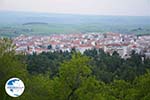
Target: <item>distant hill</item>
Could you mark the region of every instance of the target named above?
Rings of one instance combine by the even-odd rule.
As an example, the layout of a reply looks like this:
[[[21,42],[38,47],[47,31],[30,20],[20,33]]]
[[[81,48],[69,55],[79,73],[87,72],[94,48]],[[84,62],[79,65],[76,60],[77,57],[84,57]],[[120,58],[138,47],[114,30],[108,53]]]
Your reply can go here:
[[[48,23],[40,22],[31,22],[22,24],[23,25],[48,25]]]
[[[107,32],[109,31],[114,32],[125,33],[132,34],[130,33],[141,34],[150,34],[150,17],[148,16],[107,16],[89,15],[85,15],[69,14],[65,14],[45,13],[41,13],[21,12],[4,12],[0,11],[0,36],[17,36],[21,34],[36,35],[47,35],[55,33],[62,33],[83,32],[81,33],[90,32]]]
[[[2,12],[1,10],[0,15],[0,23],[19,23],[23,24],[24,23],[35,22],[52,23],[68,24],[72,24],[87,23],[97,23],[114,25],[115,24],[122,25],[120,24],[129,25],[145,25],[149,24],[150,26],[150,17],[148,16],[116,16],[106,16],[90,15],[83,15],[67,14],[63,14],[47,13],[39,13],[23,12]]]

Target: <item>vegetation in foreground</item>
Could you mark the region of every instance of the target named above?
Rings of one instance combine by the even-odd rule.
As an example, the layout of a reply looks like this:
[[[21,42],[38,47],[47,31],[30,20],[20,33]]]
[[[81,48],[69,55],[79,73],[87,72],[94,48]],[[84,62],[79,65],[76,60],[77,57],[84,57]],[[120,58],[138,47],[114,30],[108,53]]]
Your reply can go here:
[[[67,52],[58,52],[50,53],[52,52],[47,53],[28,55],[16,55],[14,49],[13,51],[14,46],[12,45],[10,40],[6,39],[1,39],[0,42],[0,100],[11,100],[15,99],[16,100],[149,100],[150,96],[150,71],[149,73],[150,65],[150,59],[145,59],[143,62],[139,54],[131,53],[131,58],[125,60],[120,58],[116,52],[111,56],[105,53],[101,50],[88,50],[83,54],[77,53],[73,49],[71,53]],[[17,77],[24,81],[26,87],[23,95],[17,98],[12,98],[8,96],[5,92],[4,86],[6,81],[12,77]]]

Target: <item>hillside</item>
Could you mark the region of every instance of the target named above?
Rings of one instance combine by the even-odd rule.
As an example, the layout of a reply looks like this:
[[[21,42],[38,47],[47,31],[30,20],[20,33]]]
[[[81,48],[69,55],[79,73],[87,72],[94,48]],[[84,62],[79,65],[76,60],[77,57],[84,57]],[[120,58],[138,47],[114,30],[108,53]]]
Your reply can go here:
[[[150,17],[142,16],[108,16],[88,15],[79,15],[67,14],[41,13],[21,12],[0,12],[0,36],[7,36],[11,37],[13,36],[17,36],[21,34],[34,35],[47,35],[56,33],[60,34],[61,33],[70,33],[77,32],[75,33],[82,32],[82,33],[89,32],[106,32],[110,31],[113,32],[126,33],[131,34],[129,33],[142,34],[149,34],[150,32]]]

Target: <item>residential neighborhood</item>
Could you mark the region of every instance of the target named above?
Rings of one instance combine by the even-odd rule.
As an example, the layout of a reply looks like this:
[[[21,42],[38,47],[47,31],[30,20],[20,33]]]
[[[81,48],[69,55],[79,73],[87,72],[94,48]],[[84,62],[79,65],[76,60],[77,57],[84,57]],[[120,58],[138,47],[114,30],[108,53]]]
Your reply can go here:
[[[126,59],[127,58],[131,56],[129,56],[133,50],[137,53],[147,57],[150,57],[150,36],[146,36],[146,35],[139,36],[131,34],[124,34],[108,32],[104,34],[100,33],[96,33],[92,32],[94,33],[88,33],[84,34],[80,33],[64,34],[55,34],[48,36],[30,36],[20,35],[20,36],[13,39],[13,43],[15,44],[16,48],[16,52],[19,53],[31,54],[36,53],[38,54],[44,52],[50,52],[59,51],[61,50],[62,52],[66,51],[70,52],[73,48],[77,51],[84,53],[85,50],[94,49],[101,49],[110,54],[110,55],[113,54],[114,51],[117,51],[121,57]]]

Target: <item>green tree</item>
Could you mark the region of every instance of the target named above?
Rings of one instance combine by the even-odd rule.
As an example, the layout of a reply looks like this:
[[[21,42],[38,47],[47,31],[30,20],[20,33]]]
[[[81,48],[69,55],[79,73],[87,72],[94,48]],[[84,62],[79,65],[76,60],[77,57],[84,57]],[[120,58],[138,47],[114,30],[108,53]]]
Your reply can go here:
[[[80,87],[83,81],[88,78],[88,77],[91,73],[91,71],[88,66],[89,58],[86,57],[81,55],[82,54],[75,54],[71,57],[73,58],[69,61],[67,61],[63,63],[62,64],[59,71],[59,77],[55,79],[57,85],[55,86],[57,87],[53,88],[58,90],[55,90],[56,94],[57,94],[59,95],[55,97],[58,99],[56,100],[76,100],[77,98],[76,93],[75,95],[76,90]],[[63,94],[63,96],[58,96],[60,95],[62,95]],[[63,93],[62,92],[63,90]]]
[[[114,80],[114,82],[110,84],[111,88],[110,86],[111,90],[111,94],[115,97],[118,99],[116,100],[124,100],[125,98],[128,94],[129,89],[131,88],[131,84],[123,80]]]
[[[12,100],[12,98],[7,95],[4,88],[5,86],[6,81],[11,78],[13,77],[17,77],[24,81],[25,82],[27,81],[26,74],[27,76],[27,72],[25,68],[25,65],[20,63],[16,58],[14,48],[15,50],[15,46],[13,45],[11,40],[9,39],[3,38],[5,39],[0,39],[0,88],[1,90],[0,95],[0,99],[3,100]]]
[[[38,74],[40,75],[34,75],[30,76],[29,75],[28,82],[26,82],[26,89],[24,93],[21,97],[18,98],[21,100],[55,100],[52,98],[54,97],[52,96],[56,94],[53,94],[53,89],[52,85],[53,87],[53,79],[52,81],[49,77],[49,74],[44,74],[46,75]]]
[[[150,72],[147,73],[141,76],[134,80],[133,84],[133,88],[131,88],[129,92],[127,98],[126,96],[127,100],[149,100],[150,94]]]

